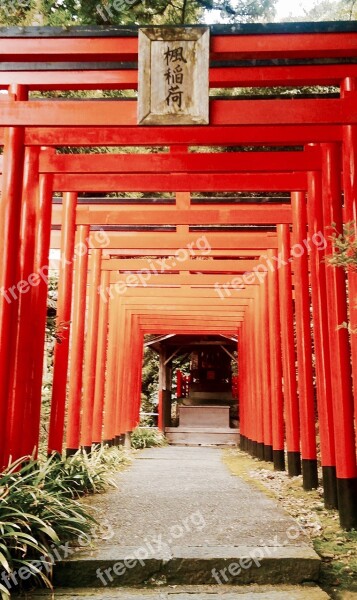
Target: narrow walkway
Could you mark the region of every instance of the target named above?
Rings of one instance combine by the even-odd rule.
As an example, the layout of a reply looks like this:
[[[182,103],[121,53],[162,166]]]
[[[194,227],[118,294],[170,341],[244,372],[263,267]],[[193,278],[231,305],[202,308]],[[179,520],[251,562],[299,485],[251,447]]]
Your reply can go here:
[[[316,586],[304,587],[302,583],[318,581],[320,561],[295,521],[277,507],[276,503],[229,471],[223,462],[221,449],[182,447],[165,447],[145,450],[139,453],[129,468],[115,476],[118,489],[91,499],[97,519],[103,522],[109,539],[98,539],[94,547],[76,552],[67,562],[59,563],[55,570],[55,586],[68,588],[56,591],[56,597],[66,600],[70,598],[107,598],[169,600],[215,600],[219,598],[250,600],[323,600],[328,597]]]
[[[293,539],[296,534],[296,522],[279,508],[276,503],[238,477],[231,474],[222,460],[223,451],[215,448],[199,447],[169,447],[148,449],[138,454],[131,468],[115,477],[118,489],[93,499],[103,518],[107,520],[114,534],[111,540],[102,542],[99,551],[101,555],[105,551],[115,552],[124,547],[138,548],[161,535],[167,546],[203,547],[270,546],[277,544],[281,546],[308,547],[307,539],[300,533],[297,539]],[[291,526],[295,530],[287,532]]]

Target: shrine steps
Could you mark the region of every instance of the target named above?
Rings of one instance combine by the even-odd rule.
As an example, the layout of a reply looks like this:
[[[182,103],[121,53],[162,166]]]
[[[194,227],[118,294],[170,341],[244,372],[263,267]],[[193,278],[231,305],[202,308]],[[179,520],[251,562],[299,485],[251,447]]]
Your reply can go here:
[[[124,600],[328,600],[329,596],[318,587],[314,585],[298,586],[219,586],[162,586],[154,588],[135,588],[79,589],[56,589],[55,598],[59,600],[94,600],[98,599],[113,600],[119,599]],[[32,600],[52,600],[53,596],[48,592],[44,591],[28,596]]]
[[[166,438],[170,445],[187,446],[237,446],[239,443],[239,433],[237,429],[229,428],[188,427],[184,427],[170,428],[166,428],[165,431]]]

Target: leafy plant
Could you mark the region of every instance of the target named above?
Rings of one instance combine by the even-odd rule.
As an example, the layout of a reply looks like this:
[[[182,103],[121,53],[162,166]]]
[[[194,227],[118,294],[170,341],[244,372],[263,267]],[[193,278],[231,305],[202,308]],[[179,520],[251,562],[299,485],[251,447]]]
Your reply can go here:
[[[142,449],[151,447],[155,447],[164,446],[166,443],[166,441],[163,434],[156,428],[148,427],[150,428],[137,427],[133,432],[131,438],[131,444],[134,449]]]
[[[357,268],[357,241],[355,223],[352,221],[347,223],[343,227],[343,232],[339,233],[336,229],[334,223],[332,226],[333,233],[331,237],[334,248],[334,253],[327,258],[327,261],[329,265],[337,267],[342,267],[349,271],[355,271]]]
[[[92,451],[90,454],[83,453],[79,451],[74,455],[65,459],[59,460],[56,458],[49,459],[45,468],[47,471],[47,486],[51,486],[52,493],[62,492],[71,497],[77,497],[87,494],[101,493],[107,489],[108,485],[116,486],[110,477],[111,473],[121,465],[127,463],[127,457],[123,452],[117,448],[105,448],[101,447]]]
[[[72,457],[62,459],[55,455],[44,461],[36,461],[29,457],[22,458],[10,465],[0,476],[0,568],[9,578],[21,567],[25,567],[36,578],[47,586],[51,587],[50,578],[54,549],[64,543],[89,537],[93,527],[98,525],[95,519],[89,512],[85,504],[78,502],[78,498],[85,494],[102,492],[111,484],[110,473],[127,460],[123,452],[117,448],[101,448],[94,451],[89,455],[79,452]],[[10,595],[5,576],[0,584],[0,598],[6,600]]]
[[[6,573],[10,574],[20,567],[25,567],[47,585],[51,585],[45,571],[33,566],[34,560],[41,564],[48,563],[51,547],[89,532],[95,520],[89,515],[85,506],[81,505],[63,492],[54,493],[49,484],[50,478],[51,464],[41,465],[29,457],[26,463],[23,458],[10,465],[0,477],[0,530],[1,534],[0,553],[0,562],[3,569]],[[3,599],[9,596],[9,589],[1,583],[1,595]]]

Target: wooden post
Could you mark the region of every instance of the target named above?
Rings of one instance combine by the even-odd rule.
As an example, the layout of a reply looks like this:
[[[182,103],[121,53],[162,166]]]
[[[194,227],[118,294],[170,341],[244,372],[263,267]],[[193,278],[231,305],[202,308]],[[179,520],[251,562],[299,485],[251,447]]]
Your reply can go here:
[[[308,253],[306,245],[307,239],[307,219],[305,194],[301,192],[293,192],[291,198],[293,221],[293,237],[294,241],[293,252],[296,328],[298,375],[298,387],[302,465],[303,486],[305,490],[310,490],[318,487],[317,455],[316,444],[315,413],[312,362],[312,347],[310,309]]]
[[[345,125],[343,128],[343,148],[342,159],[344,200],[345,212],[345,223],[352,223],[352,228],[354,231],[354,238],[357,239],[357,176],[356,172],[357,166],[357,125]],[[350,314],[350,323],[352,331],[357,329],[357,307],[354,298],[357,298],[357,273],[351,269],[348,273],[348,279],[349,295],[351,300],[349,308]],[[354,385],[354,417],[357,425],[357,335],[351,335],[352,369]],[[357,78],[346,78],[341,85],[341,94],[342,98],[348,96],[357,99]]]
[[[57,317],[58,339],[55,345],[54,358],[52,400],[50,422],[48,448],[48,454],[56,453],[62,454],[67,387],[68,360],[69,354],[70,326],[72,298],[74,248],[75,240],[77,193],[67,192],[63,196],[63,219],[61,237],[61,256],[59,274],[57,310]]]
[[[279,281],[280,313],[281,332],[283,367],[283,385],[285,405],[286,440],[287,444],[288,466],[288,473],[292,476],[296,476],[301,474],[299,418],[295,361],[295,348],[293,322],[292,285],[290,254],[290,230],[289,225],[283,224],[277,224],[279,255],[282,262],[278,271]]]
[[[31,389],[32,369],[30,348],[33,337],[33,322],[28,315],[34,315],[36,308],[34,303],[35,287],[39,282],[39,274],[34,279],[35,245],[37,222],[39,172],[39,148],[27,147],[25,151],[23,189],[20,234],[21,243],[19,250],[19,263],[17,275],[17,281],[21,283],[20,293],[18,303],[18,323],[16,336],[13,342],[13,359],[8,410],[8,426],[6,440],[7,453],[16,461],[22,454],[23,447],[27,454],[31,454],[36,448],[25,448],[23,444],[22,429],[26,412],[31,413],[26,403],[31,403]],[[31,426],[27,421],[27,427]]]
[[[81,445],[86,452],[90,452],[93,441],[92,437],[93,429],[93,416],[95,389],[96,366],[97,354],[98,330],[99,306],[99,289],[101,281],[101,271],[102,249],[93,249],[91,253],[89,287],[89,295],[88,314],[86,338],[84,365],[83,404],[81,435]]]
[[[24,127],[7,127],[4,133],[4,155],[2,186],[2,194],[0,204],[0,372],[1,390],[0,413],[0,468],[8,461],[9,455],[5,446],[6,434],[9,386],[13,355],[10,349],[13,342],[16,338],[18,302],[17,288],[18,258],[22,194],[22,184],[24,153]],[[24,86],[16,85],[9,88],[10,98],[15,101],[27,100],[27,90]],[[10,289],[14,289],[14,294],[11,293]]]
[[[103,413],[104,405],[105,383],[106,364],[107,354],[108,330],[108,302],[101,297],[100,298],[98,332],[98,343],[96,364],[95,385],[94,401],[93,422],[93,432],[92,436],[94,444],[98,445],[103,441]],[[102,271],[101,278],[101,283],[102,289],[108,289],[110,282],[110,271]]]
[[[321,457],[324,486],[325,504],[333,509],[338,507],[336,471],[334,422],[333,415],[333,398],[347,398],[347,403],[351,403],[351,394],[352,386],[350,360],[350,349],[348,331],[339,325],[347,320],[346,276],[343,269],[327,266],[325,270],[326,284],[326,299],[329,341],[329,348],[333,349],[333,358],[330,362],[331,384],[331,395],[325,417],[321,424]],[[343,231],[342,196],[340,172],[342,166],[340,147],[336,144],[322,144],[322,198],[323,228],[325,252],[325,257],[330,257],[335,252],[331,238],[331,227],[333,222],[339,234]]]
[[[272,411],[271,384],[269,356],[270,352],[270,343],[268,301],[268,283],[266,274],[264,279],[260,284],[259,288],[261,308],[261,357],[262,363],[263,409],[262,415],[263,421],[264,445],[264,459],[269,462],[273,462],[273,445],[272,422],[273,418]]]
[[[255,375],[255,397],[253,401],[255,406],[255,423],[254,428],[255,434],[253,440],[253,452],[255,456],[260,459],[264,460],[264,439],[263,416],[263,398],[262,375],[262,361],[265,359],[262,357],[261,338],[261,330],[263,326],[261,315],[260,306],[259,288],[255,287],[254,290],[255,295],[253,307],[254,313],[254,324],[253,328],[254,336],[254,349],[255,359],[254,357],[255,367],[254,371]]]
[[[269,340],[270,344],[269,348],[272,403],[272,413],[273,461],[275,470],[285,470],[284,435],[284,406],[282,388],[282,360],[281,347],[280,324],[279,291],[278,271],[276,267],[278,258],[278,254],[277,250],[269,249],[267,255],[269,263],[268,278],[269,327]]]
[[[348,529],[357,527],[357,473],[355,447],[355,435],[353,421],[353,401],[350,362],[350,353],[348,341],[348,332],[344,329],[339,327],[346,318],[347,313],[345,291],[343,275],[330,271],[339,271],[330,267],[326,269],[329,333],[330,346],[333,350],[333,359],[331,363],[333,418],[335,441],[338,502],[341,526]],[[332,207],[337,220],[337,227],[341,226],[340,216],[341,192],[340,176],[341,168],[338,149],[335,145],[323,146],[323,199],[325,224]],[[351,207],[351,198],[345,187],[345,210],[347,220]],[[350,296],[350,306],[354,301],[353,284],[349,290]],[[348,154],[348,144],[345,150]]]
[[[324,192],[322,192],[321,172],[309,172],[308,177],[309,184],[308,195],[308,218],[310,246],[310,264],[313,326],[317,396],[319,423],[321,461],[323,474],[324,501],[326,508],[337,508],[336,466],[334,432],[331,377],[335,367],[332,362],[339,364],[339,357],[331,361],[328,319],[328,315],[333,307],[333,297],[335,286],[333,273],[336,269],[326,268],[324,260],[324,249],[325,243],[329,245],[329,253],[332,253],[331,242],[326,241],[331,234],[331,230],[324,228],[322,200],[324,196],[330,202],[332,188],[329,184],[324,155],[322,162],[324,173]],[[330,324],[337,334],[338,323]],[[332,213],[330,207],[326,213],[326,219]],[[346,288],[342,270],[343,287]],[[329,292],[327,295],[326,284],[328,284]],[[340,156],[337,148],[336,158]],[[342,205],[339,216],[342,217]],[[347,313],[346,301],[344,305]],[[320,248],[316,245],[320,242]],[[331,221],[327,227],[331,226]]]
[[[103,439],[105,444],[113,445],[116,433],[116,424],[115,397],[117,375],[118,359],[118,335],[119,329],[118,316],[116,310],[116,305],[117,298],[113,295],[108,298],[108,350],[106,376],[105,389],[104,421],[103,426]]]
[[[24,420],[22,435],[23,442],[21,454],[26,455],[31,448],[38,450],[40,431],[40,423],[42,399],[43,357],[46,335],[49,263],[52,209],[53,179],[53,174],[40,174],[39,179],[36,240],[34,262],[34,274],[40,274],[39,282],[34,291],[33,303],[32,338],[29,351],[31,363],[31,388]],[[43,155],[52,156],[55,151],[51,148],[42,148]]]
[[[85,323],[87,291],[88,251],[88,241],[90,230],[88,225],[80,225],[77,229],[77,239],[78,249],[74,269],[75,273],[73,306],[72,313],[72,326],[71,363],[69,376],[68,397],[68,415],[66,435],[66,450],[67,456],[75,454],[80,447],[81,406],[82,400],[83,366],[85,339]]]

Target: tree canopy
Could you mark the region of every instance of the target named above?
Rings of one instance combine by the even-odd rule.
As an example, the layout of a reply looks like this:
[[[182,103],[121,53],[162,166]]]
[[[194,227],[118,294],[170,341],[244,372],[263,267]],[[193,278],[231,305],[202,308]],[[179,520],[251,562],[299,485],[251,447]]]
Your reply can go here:
[[[273,20],[275,12],[274,8],[277,0],[101,0],[2,0],[0,7],[0,25],[44,25],[56,26],[91,25],[125,25],[202,23],[209,12],[211,21],[222,22],[256,22]]]

